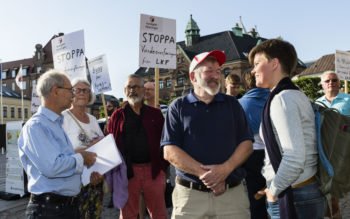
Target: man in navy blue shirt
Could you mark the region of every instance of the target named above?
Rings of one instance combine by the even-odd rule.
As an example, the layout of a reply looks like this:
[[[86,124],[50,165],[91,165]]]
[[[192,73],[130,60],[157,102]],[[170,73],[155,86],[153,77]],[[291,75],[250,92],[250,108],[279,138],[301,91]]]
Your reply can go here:
[[[252,152],[252,146],[253,136],[247,123],[244,112],[236,98],[220,93],[221,65],[225,62],[226,58],[223,52],[215,50],[215,51],[201,53],[194,57],[189,67],[189,77],[194,89],[187,95],[173,101],[169,107],[167,114],[161,142],[165,159],[176,167],[176,184],[173,195],[173,219],[181,215],[181,218],[196,218],[217,217],[250,219],[249,204],[247,195],[241,181],[245,176],[245,170],[241,168],[241,164],[247,159]]]

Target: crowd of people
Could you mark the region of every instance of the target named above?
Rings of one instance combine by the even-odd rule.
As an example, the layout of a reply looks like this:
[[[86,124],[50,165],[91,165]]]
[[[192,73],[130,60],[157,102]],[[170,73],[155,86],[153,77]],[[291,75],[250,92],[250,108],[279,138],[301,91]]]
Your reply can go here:
[[[172,101],[164,117],[159,106],[154,100],[155,83],[133,74],[127,77],[124,88],[126,102],[118,104],[107,101],[107,125],[100,127],[95,117],[87,112],[87,107],[96,100],[88,80],[82,79],[70,80],[64,72],[50,70],[40,77],[37,84],[37,91],[42,101],[37,113],[23,126],[18,142],[20,159],[28,178],[28,190],[30,197],[26,210],[27,219],[58,218],[101,218],[104,180],[109,185],[112,196],[111,205],[120,210],[120,218],[143,218],[146,208],[150,218],[163,219],[168,218],[165,200],[166,178],[174,178],[175,184],[172,194],[172,218],[193,219],[197,218],[278,219],[297,219],[324,218],[327,210],[326,199],[319,189],[316,177],[318,161],[315,131],[314,113],[309,99],[289,78],[297,66],[297,54],[292,44],[278,39],[271,39],[263,42],[253,48],[248,57],[252,68],[241,75],[229,74],[223,83],[221,67],[226,62],[226,54],[216,49],[195,55],[189,66],[189,78],[193,88],[187,94]],[[85,150],[108,134],[112,134],[122,157],[122,164],[103,175],[93,171],[90,177],[90,184],[82,187],[81,176],[84,166],[88,168],[95,163],[97,154]],[[317,100],[328,106],[337,109],[343,114],[350,116],[350,96],[340,92],[340,81],[335,71],[326,71],[320,79],[325,95]],[[339,214],[338,200],[332,198],[335,212]],[[176,176],[170,174],[169,168],[175,168]],[[223,86],[227,93],[221,92]]]

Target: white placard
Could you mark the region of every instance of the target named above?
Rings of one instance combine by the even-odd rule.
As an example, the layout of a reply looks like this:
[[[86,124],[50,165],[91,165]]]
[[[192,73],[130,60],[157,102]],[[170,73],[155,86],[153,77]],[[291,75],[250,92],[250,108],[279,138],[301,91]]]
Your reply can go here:
[[[36,83],[33,83],[32,88],[31,106],[31,110],[32,114],[36,113],[38,109],[41,104],[41,100],[36,91]]]
[[[140,37],[139,60],[139,67],[155,68],[155,67],[167,69],[176,69],[176,20],[172,19],[163,18],[149,15],[141,14],[140,29]]]
[[[335,57],[335,70],[340,80],[350,80],[350,53],[348,52],[336,50]]]
[[[113,90],[112,89],[108,70],[107,60],[105,55],[101,55],[88,61],[88,66],[92,84],[93,93],[98,94]]]
[[[75,78],[82,78],[86,79],[86,69],[85,52],[84,35],[84,31],[80,30],[75,32],[63,35],[55,38],[51,40],[52,46],[52,52],[54,64],[54,68],[66,72],[71,80]]]
[[[22,128],[22,121],[14,121],[6,123],[6,139],[7,149],[6,158],[7,162],[6,169],[5,191],[9,193],[18,194],[22,196],[25,194],[24,181],[24,173],[19,157],[18,150],[18,146],[17,144],[19,135]]]
[[[94,145],[88,148],[87,151],[95,152],[97,154],[97,158],[95,164],[89,168],[84,167],[84,169],[82,175],[82,183],[84,186],[90,183],[90,176],[92,172],[97,172],[101,174],[101,175],[105,173],[115,167],[119,165],[122,161],[120,153],[117,148],[114,138],[112,134],[109,134],[97,143]]]

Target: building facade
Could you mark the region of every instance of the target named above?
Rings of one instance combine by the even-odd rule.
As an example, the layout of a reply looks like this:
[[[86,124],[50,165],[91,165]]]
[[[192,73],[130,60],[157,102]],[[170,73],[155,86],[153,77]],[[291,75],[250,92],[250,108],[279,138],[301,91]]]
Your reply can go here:
[[[222,72],[224,77],[231,73],[241,76],[243,72],[248,71],[251,67],[248,61],[248,54],[253,47],[266,39],[259,36],[259,34],[253,27],[248,33],[242,25],[237,24],[230,30],[203,36],[201,36],[199,27],[191,15],[185,30],[186,38],[184,41],[177,42],[177,68],[173,70],[169,69],[160,69],[159,90],[159,98],[165,101],[168,101],[184,94],[191,88],[188,71],[190,63],[194,56],[202,52],[214,50],[220,50],[225,52],[227,60],[222,67]],[[154,68],[140,68],[134,73],[143,76],[146,81],[154,79]],[[297,70],[295,74],[300,73],[305,67],[304,63],[299,61]]]

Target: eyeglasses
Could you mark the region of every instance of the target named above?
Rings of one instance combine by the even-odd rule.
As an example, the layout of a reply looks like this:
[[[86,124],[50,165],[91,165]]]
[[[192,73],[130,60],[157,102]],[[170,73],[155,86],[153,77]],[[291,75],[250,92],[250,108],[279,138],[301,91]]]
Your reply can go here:
[[[328,79],[323,82],[328,83],[332,82],[335,83],[339,81],[338,79]]]
[[[61,87],[57,87],[60,89],[64,89],[70,91],[72,94],[73,92],[73,88],[71,87],[72,88]]]
[[[78,88],[73,88],[72,90],[74,94],[78,94],[81,93],[86,94],[90,93],[90,89],[88,88],[82,88],[84,89]]]
[[[130,86],[129,85],[125,87],[127,88],[125,89],[130,90],[137,90],[141,88],[142,87],[138,85]]]
[[[107,105],[107,108],[113,108],[113,106],[111,105]]]

